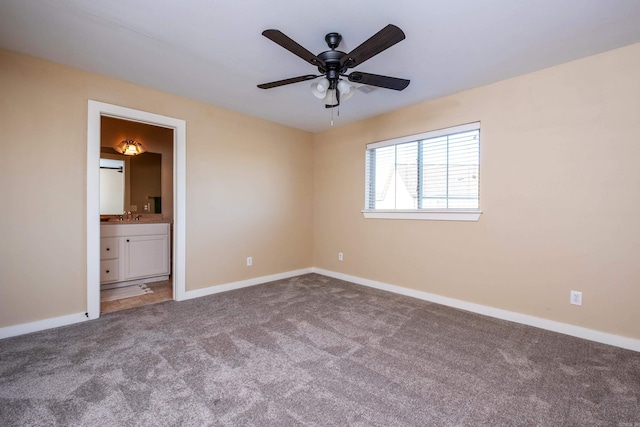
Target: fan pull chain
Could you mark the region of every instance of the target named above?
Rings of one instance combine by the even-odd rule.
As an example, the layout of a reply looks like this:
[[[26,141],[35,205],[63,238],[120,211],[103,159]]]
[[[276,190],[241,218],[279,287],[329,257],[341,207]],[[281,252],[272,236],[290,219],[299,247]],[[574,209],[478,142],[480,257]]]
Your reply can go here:
[[[331,126],[335,125],[334,124],[334,109],[338,108],[337,109],[337,112],[336,117],[340,117],[340,107],[339,105],[336,107],[331,108]]]

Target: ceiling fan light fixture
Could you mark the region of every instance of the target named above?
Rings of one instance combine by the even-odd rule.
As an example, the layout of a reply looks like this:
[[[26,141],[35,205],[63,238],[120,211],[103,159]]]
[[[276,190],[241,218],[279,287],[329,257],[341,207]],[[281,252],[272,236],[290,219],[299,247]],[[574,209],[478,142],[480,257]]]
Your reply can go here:
[[[328,79],[326,78],[321,78],[317,83],[317,89],[321,92],[326,92],[326,90],[330,87],[330,83]]]
[[[314,96],[315,96],[320,99],[324,99],[325,98],[327,94],[327,90],[330,84],[328,80],[329,79],[324,78],[316,82],[312,83],[311,86],[311,90]]]
[[[355,86],[352,85],[343,80],[340,80],[338,84],[338,89],[340,93],[340,97],[342,101],[346,101],[354,95],[356,90]]]
[[[336,94],[336,89],[329,89],[327,92],[325,100],[325,106],[329,108],[336,107],[338,104]]]

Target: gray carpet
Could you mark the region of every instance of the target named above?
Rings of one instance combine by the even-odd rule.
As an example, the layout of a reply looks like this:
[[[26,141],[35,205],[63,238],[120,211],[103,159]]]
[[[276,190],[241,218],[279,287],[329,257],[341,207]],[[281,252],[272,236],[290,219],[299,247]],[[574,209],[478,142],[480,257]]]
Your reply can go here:
[[[178,303],[173,301],[110,314],[89,322],[0,341],[0,425],[169,426],[177,425],[338,426],[533,426],[640,425],[640,353],[625,350],[477,315],[312,274]]]

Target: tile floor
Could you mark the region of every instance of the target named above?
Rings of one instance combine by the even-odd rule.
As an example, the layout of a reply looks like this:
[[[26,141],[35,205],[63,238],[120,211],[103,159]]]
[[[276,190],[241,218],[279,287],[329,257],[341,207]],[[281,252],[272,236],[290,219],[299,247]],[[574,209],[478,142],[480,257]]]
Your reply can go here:
[[[151,283],[147,283],[147,286],[153,290],[153,293],[146,294],[134,297],[131,297],[118,300],[101,302],[100,307],[101,314],[109,313],[150,304],[153,304],[173,299],[172,281],[170,280]]]

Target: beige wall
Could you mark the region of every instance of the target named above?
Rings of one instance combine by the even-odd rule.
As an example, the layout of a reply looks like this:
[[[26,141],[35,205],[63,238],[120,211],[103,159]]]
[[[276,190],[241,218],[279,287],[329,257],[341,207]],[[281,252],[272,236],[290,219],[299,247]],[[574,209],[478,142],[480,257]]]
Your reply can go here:
[[[86,311],[86,153],[87,99],[92,99],[187,120],[187,189],[186,284],[188,290],[313,266],[633,338],[640,339],[637,316],[640,293],[640,228],[636,219],[640,206],[640,140],[640,44],[599,55],[409,108],[314,135],[150,89],[6,51],[0,51],[0,177],[5,185],[0,186],[0,327]],[[364,202],[364,152],[366,143],[480,120],[482,124],[481,197],[482,218],[477,222],[364,220],[361,213]],[[567,304],[570,289],[584,292],[582,308]],[[254,256],[254,267],[245,268],[245,257]],[[337,251],[345,252],[345,261],[337,262]]]
[[[186,221],[186,286],[189,290],[308,267],[312,266],[312,189],[313,146],[310,134],[169,94],[0,49],[0,179],[1,220],[0,225],[0,327],[9,326],[86,311],[86,179],[87,101],[91,99],[182,119],[187,122]],[[254,256],[254,265],[250,269],[245,266],[246,256]]]
[[[314,196],[314,266],[325,269],[624,336],[640,339],[640,224],[638,220],[640,206],[640,44],[632,46],[458,94],[315,135]],[[484,212],[478,222],[383,220],[363,219],[365,150],[367,143],[476,121],[481,121],[481,208]],[[569,291],[583,291],[583,307],[569,305]],[[337,252],[344,251],[344,262],[337,261]]]

